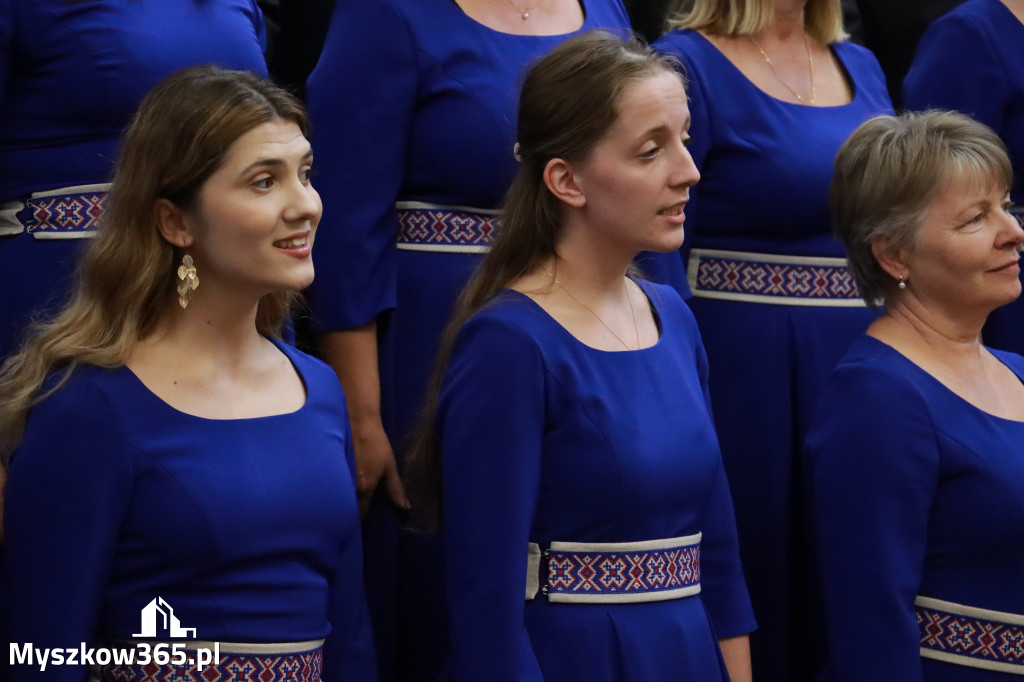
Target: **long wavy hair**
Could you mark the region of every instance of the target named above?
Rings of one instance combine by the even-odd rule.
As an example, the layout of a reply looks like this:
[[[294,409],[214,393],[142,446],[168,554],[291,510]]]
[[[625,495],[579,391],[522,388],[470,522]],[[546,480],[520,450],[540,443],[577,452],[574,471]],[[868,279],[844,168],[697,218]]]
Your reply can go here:
[[[623,90],[637,81],[667,72],[683,80],[676,59],[654,51],[635,39],[626,42],[604,31],[592,31],[571,38],[531,66],[521,88],[517,128],[517,156],[520,166],[502,207],[500,229],[490,249],[461,293],[441,340],[420,423],[413,434],[405,478],[419,521],[427,527],[437,527],[441,516],[441,449],[435,426],[435,412],[455,339],[462,326],[507,286],[555,256],[564,231],[566,206],[548,190],[542,175],[549,161],[559,159],[575,163],[583,162],[618,119],[618,103]]]
[[[123,366],[137,342],[151,333],[177,297],[175,271],[183,252],[165,241],[158,228],[154,211],[157,199],[166,199],[183,208],[193,208],[203,183],[219,168],[229,147],[244,133],[275,118],[293,121],[308,135],[308,120],[302,105],[290,94],[250,72],[224,70],[210,65],[182,70],[163,81],[146,96],[124,134],[101,227],[79,262],[70,299],[53,318],[30,325],[20,348],[0,367],[0,454],[6,464],[23,435],[28,409],[60,388],[77,365]],[[274,292],[259,300],[256,325],[262,334],[277,335],[296,295],[291,292]],[[49,375],[58,372],[63,376],[45,391],[40,390]]]

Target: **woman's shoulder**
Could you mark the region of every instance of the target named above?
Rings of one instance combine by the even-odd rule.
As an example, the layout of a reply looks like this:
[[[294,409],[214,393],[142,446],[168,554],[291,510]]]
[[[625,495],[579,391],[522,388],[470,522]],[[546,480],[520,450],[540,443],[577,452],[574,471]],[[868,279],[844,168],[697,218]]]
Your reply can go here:
[[[993,348],[987,348],[993,355],[1024,381],[1024,357],[1016,353]]]
[[[76,442],[83,438],[90,441],[111,437],[123,438],[126,416],[137,401],[128,381],[131,377],[127,369],[122,366],[110,369],[81,364],[70,371],[60,370],[50,373],[37,392],[42,398],[28,410],[24,437],[19,448],[37,441],[62,441],[83,446],[89,444]]]
[[[876,409],[889,410],[896,406],[911,409],[929,404],[926,396],[936,388],[937,382],[922,369],[894,348],[874,337],[864,334],[852,344],[836,366],[824,390],[823,404],[829,402],[861,406],[857,409]]]
[[[312,397],[326,397],[330,399],[342,398],[342,392],[336,373],[328,364],[313,355],[309,354],[282,340],[272,339],[273,343],[285,356],[299,374],[305,385],[308,395]]]
[[[521,341],[528,340],[533,343],[547,331],[547,314],[528,294],[512,289],[505,289],[500,292],[471,317],[465,324],[459,334],[487,332],[503,333],[516,337]]]
[[[703,57],[717,52],[717,48],[697,30],[676,28],[669,31],[656,40],[652,45],[655,49],[672,54],[686,62],[692,62],[701,63]]]
[[[96,408],[98,404],[113,407],[123,401],[131,398],[125,392],[125,373],[129,371],[123,366],[112,368],[105,368],[92,365],[78,365],[70,369],[56,370],[49,374],[40,387],[39,392],[44,397],[32,410],[65,410],[80,411],[85,407]]]
[[[997,24],[1008,17],[1009,11],[1000,0],[969,0],[958,5],[943,15],[934,20],[928,27],[927,31],[939,30],[940,31],[954,27],[958,29],[965,26],[997,28]]]
[[[546,367],[545,356],[545,325],[537,313],[545,314],[529,297],[516,291],[504,290],[477,311],[457,329],[447,364],[446,375],[474,376],[474,381],[480,381],[482,376],[509,371],[517,372],[516,380],[532,374],[532,370]]]
[[[878,82],[882,89],[885,90],[885,77],[879,62],[874,53],[868,48],[849,41],[843,40],[831,44],[833,51],[854,81],[862,80],[866,76]]]
[[[637,282],[649,300],[660,320],[662,327],[680,327],[692,335],[699,336],[696,320],[690,308],[684,301],[675,287],[647,280],[637,280]]]

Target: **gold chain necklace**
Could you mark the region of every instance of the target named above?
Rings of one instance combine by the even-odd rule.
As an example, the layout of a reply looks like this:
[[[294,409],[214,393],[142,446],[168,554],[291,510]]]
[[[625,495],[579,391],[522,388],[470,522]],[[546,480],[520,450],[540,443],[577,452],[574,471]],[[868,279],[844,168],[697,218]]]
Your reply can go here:
[[[763,57],[778,80],[793,94],[800,104],[805,104],[804,98],[780,75],[771,59],[764,50],[752,37],[748,35],[748,39],[760,52]],[[816,89],[814,81],[814,64],[812,55],[806,33],[804,33],[804,38],[805,48],[808,58],[810,78],[811,92],[809,104],[814,105],[816,96]]]
[[[530,7],[528,6],[524,9],[511,0],[506,0],[509,4],[515,8],[520,14],[523,21],[529,20],[530,16]]]
[[[594,310],[575,297],[557,278],[545,269],[542,268],[546,275],[557,285],[576,303],[586,310],[629,351],[638,350],[640,346],[639,337],[638,326],[634,308],[624,280],[623,285],[623,289],[630,309],[634,327],[635,339],[636,347],[634,348],[625,343],[621,337],[612,330]]]

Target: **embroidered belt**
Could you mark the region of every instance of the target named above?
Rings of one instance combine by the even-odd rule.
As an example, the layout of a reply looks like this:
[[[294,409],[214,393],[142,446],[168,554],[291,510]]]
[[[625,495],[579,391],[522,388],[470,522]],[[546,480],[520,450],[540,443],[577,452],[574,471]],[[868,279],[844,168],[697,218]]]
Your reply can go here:
[[[865,307],[864,303],[843,258],[788,256],[746,252],[693,249],[690,254],[688,266],[688,281],[694,297],[785,305],[844,307]]]
[[[100,666],[98,678],[99,682],[161,682],[167,680],[178,682],[320,682],[322,667],[322,647],[324,639],[303,642],[254,644],[250,643],[206,642],[191,640],[179,640],[172,642],[149,642],[151,653],[158,644],[165,644],[164,652],[174,657],[170,645],[182,645],[190,662],[183,664],[151,662],[147,664],[113,664]],[[198,650],[219,653],[219,660],[206,663],[200,668],[195,655]],[[115,643],[115,649],[131,649],[139,644],[130,641]]]
[[[922,657],[970,667],[1024,675],[1024,615],[993,611],[920,596],[915,601],[915,609],[920,635]]]
[[[0,235],[11,235],[27,232],[37,239],[74,239],[92,237],[98,228],[110,184],[95,184],[63,188],[41,192],[33,193],[26,202],[9,202],[0,206]]]
[[[539,591],[551,602],[580,603],[618,603],[669,600],[700,593],[700,549],[701,533],[689,536],[651,541],[616,543],[594,543],[552,542],[549,549],[542,552],[538,543],[529,543],[526,591],[526,600],[532,600]]]
[[[487,251],[499,228],[498,211],[458,206],[446,206],[410,201],[396,203],[398,219],[398,248],[404,250],[462,253],[483,253]]]

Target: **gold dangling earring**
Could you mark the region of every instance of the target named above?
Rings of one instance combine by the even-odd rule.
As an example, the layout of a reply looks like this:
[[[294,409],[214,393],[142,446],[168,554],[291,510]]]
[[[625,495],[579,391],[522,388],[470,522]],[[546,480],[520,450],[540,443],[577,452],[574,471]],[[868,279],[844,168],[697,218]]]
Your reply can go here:
[[[182,309],[186,309],[194,291],[199,287],[199,281],[192,257],[185,252],[181,264],[177,270],[177,276],[180,281],[177,286],[177,291],[179,295],[178,301]]]

